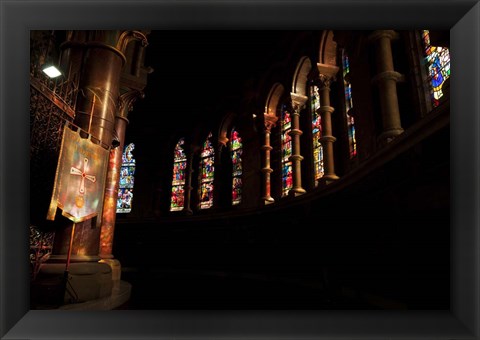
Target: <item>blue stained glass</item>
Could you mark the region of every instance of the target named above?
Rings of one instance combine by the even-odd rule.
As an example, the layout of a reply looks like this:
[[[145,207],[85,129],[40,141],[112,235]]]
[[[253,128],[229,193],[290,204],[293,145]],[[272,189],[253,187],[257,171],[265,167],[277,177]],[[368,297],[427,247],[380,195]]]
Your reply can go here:
[[[286,196],[291,188],[293,187],[292,164],[289,158],[292,154],[292,139],[290,135],[291,127],[291,116],[285,103],[282,107],[281,134],[282,154],[282,196]]]
[[[448,48],[432,46],[430,40],[429,31],[425,29],[422,33],[422,39],[424,47],[424,55],[430,86],[431,98],[433,107],[439,106],[439,99],[444,96],[442,89],[445,82],[450,76],[450,56]]]
[[[357,153],[357,149],[355,131],[355,122],[353,116],[350,115],[351,109],[353,108],[352,89],[351,84],[349,80],[350,66],[348,55],[342,50],[343,70],[343,77],[345,96],[345,101],[346,115],[348,136],[350,157],[351,158],[355,157]]]
[[[203,147],[200,154],[201,158],[200,162],[199,191],[199,209],[205,209],[210,208],[213,204],[213,192],[214,188],[213,184],[214,176],[214,150],[211,139],[212,139],[212,133],[209,134],[203,145]]]
[[[172,187],[171,198],[170,211],[176,211],[183,210],[184,206],[184,191],[186,171],[186,160],[187,160],[184,148],[184,144],[185,142],[184,138],[180,138],[178,143],[176,144],[174,152],[174,159],[173,170]]]
[[[130,143],[124,148],[124,152],[122,154],[122,164],[120,168],[119,188],[118,192],[116,208],[116,213],[129,213],[132,207],[133,193],[134,182],[135,168],[135,160],[133,156],[133,151],[135,147],[134,143]]]
[[[314,174],[316,180],[320,179],[324,174],[323,161],[323,149],[321,144],[319,140],[322,134],[321,117],[317,110],[320,108],[320,103],[319,88],[315,85],[310,85],[310,105],[312,117],[312,138],[314,161]]]

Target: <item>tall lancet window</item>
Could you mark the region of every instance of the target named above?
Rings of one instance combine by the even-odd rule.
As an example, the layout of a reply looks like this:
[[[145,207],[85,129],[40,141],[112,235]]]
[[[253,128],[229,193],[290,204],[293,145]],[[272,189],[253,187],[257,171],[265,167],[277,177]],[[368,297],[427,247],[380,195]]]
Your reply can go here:
[[[313,154],[314,172],[315,180],[317,180],[324,176],[323,155],[323,149],[321,144],[319,140],[321,136],[322,132],[321,123],[321,117],[317,110],[320,108],[320,103],[319,88],[315,85],[311,85],[309,91],[310,89],[310,104],[312,116],[312,132]]]
[[[349,151],[350,159],[355,157],[357,153],[357,149],[355,131],[355,124],[351,109],[353,108],[352,91],[350,80],[350,67],[348,55],[342,50],[343,74],[343,78],[345,95],[345,99],[346,115],[348,136],[349,146]]]
[[[120,171],[119,187],[118,194],[117,202],[117,206],[116,213],[130,213],[132,205],[134,181],[135,167],[136,164],[132,152],[136,146],[132,143],[129,143],[124,149],[122,156],[122,163]]]
[[[291,127],[291,116],[288,110],[286,104],[282,105],[281,128],[281,133],[282,165],[282,197],[287,195],[289,191],[293,186],[292,167],[292,162],[288,159],[292,154],[292,140],[290,135]]]
[[[200,156],[201,157],[200,162],[200,201],[199,205],[200,209],[206,209],[210,208],[213,204],[213,196],[214,164],[214,149],[212,145],[212,133],[210,133],[207,138],[203,145]]]
[[[422,30],[422,38],[424,49],[424,54],[430,88],[430,93],[433,107],[438,107],[440,98],[443,96],[442,88],[445,82],[450,76],[450,56],[448,48],[432,46],[430,43],[430,36],[428,30]]]
[[[175,147],[174,153],[173,174],[172,185],[171,200],[170,211],[178,211],[184,209],[184,196],[185,182],[186,170],[187,158],[185,153],[184,146],[185,140],[181,137]]]
[[[242,139],[234,128],[231,133],[231,141],[230,145],[232,162],[232,199],[232,205],[236,205],[240,203],[242,198],[242,175],[243,171],[242,166],[242,156],[243,148]]]

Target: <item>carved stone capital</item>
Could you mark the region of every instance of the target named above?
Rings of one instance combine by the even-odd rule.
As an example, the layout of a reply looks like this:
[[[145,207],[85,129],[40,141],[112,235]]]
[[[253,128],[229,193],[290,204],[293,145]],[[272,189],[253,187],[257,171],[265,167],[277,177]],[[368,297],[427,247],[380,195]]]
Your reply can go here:
[[[118,105],[118,110],[117,115],[124,118],[127,118],[129,112],[133,110],[133,105],[137,98],[142,98],[142,100],[145,96],[145,92],[138,90],[131,90],[126,92],[119,96]]]
[[[225,147],[227,144],[229,140],[226,136],[220,136],[218,140],[219,146]]]
[[[264,122],[266,130],[269,132],[271,131],[271,128],[276,126],[276,122],[278,121],[278,117],[273,115],[268,114],[264,114]]]
[[[339,71],[339,67],[331,65],[319,63],[317,63],[317,68],[319,72],[319,76],[320,84],[324,86],[329,87],[330,86],[330,82],[335,80],[336,79],[336,75]],[[325,82],[327,82],[328,80],[328,86],[326,86]]]
[[[125,53],[126,49],[127,46],[130,41],[135,40],[141,41],[142,45],[142,47],[144,47],[148,46],[148,42],[147,38],[145,34],[139,31],[124,31],[120,36],[117,42],[116,48],[123,53]]]
[[[294,93],[290,93],[293,108],[295,112],[297,112],[301,110],[304,106],[308,99],[308,97],[300,94]]]
[[[374,42],[378,40],[383,38],[387,38],[391,40],[395,40],[399,38],[399,34],[393,30],[376,30],[368,36],[368,41],[370,42]]]

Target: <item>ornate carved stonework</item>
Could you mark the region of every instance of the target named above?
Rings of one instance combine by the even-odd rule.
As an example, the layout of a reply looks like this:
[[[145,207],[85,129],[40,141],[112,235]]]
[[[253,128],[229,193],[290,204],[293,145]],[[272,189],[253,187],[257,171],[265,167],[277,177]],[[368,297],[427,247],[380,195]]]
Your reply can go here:
[[[300,94],[294,93],[290,93],[293,108],[295,112],[299,112],[304,106],[308,99],[308,97]]]
[[[117,115],[118,115],[124,118],[127,118],[129,112],[133,110],[133,105],[138,98],[144,99],[143,98],[145,97],[145,93],[143,91],[137,90],[131,90],[120,95],[118,102],[118,110]]]
[[[278,121],[278,117],[269,114],[265,114],[264,116],[264,120],[266,131],[269,132],[271,131],[271,128],[276,126],[276,122]]]

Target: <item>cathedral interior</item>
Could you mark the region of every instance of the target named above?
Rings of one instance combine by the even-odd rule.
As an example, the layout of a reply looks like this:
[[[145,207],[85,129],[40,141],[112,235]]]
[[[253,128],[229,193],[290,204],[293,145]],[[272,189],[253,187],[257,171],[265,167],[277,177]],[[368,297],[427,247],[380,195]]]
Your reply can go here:
[[[149,30],[113,31],[30,31],[30,201],[30,214],[31,308],[89,310],[116,309],[180,309],[449,310],[450,254],[450,65],[449,31],[418,30],[230,31]],[[54,65],[61,73],[53,79],[44,72],[45,67]]]

